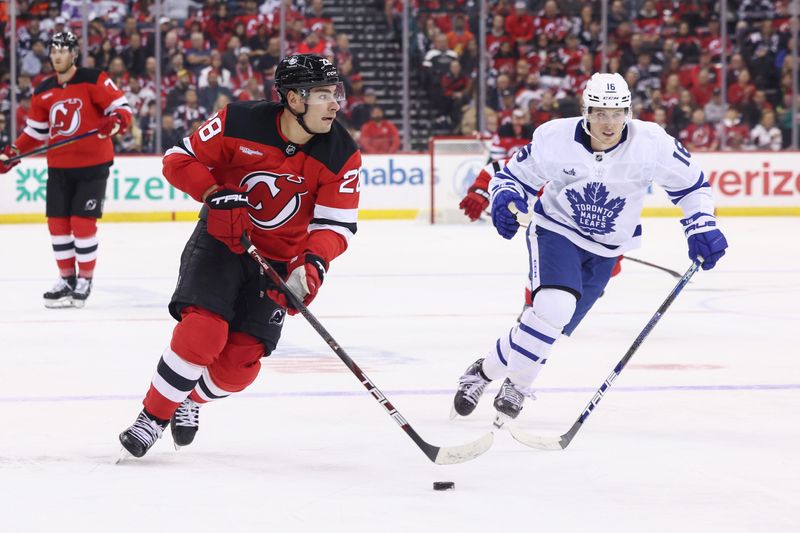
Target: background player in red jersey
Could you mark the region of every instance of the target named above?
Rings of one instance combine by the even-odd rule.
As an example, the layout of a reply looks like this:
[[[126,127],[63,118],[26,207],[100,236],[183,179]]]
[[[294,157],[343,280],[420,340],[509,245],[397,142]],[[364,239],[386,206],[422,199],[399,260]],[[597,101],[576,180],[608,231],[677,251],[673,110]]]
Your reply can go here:
[[[0,173],[5,173],[20,162],[6,163],[9,158],[29,151],[46,142],[58,142],[96,129],[99,133],[47,152],[48,176],[46,196],[46,215],[54,253],[61,277],[52,289],[44,294],[44,303],[47,308],[83,307],[90,293],[98,248],[97,219],[101,218],[106,185],[114,154],[111,136],[124,132],[130,123],[132,112],[123,93],[103,71],[77,66],[78,40],[72,32],[58,32],[50,41],[49,55],[56,75],[45,80],[35,89],[26,126],[13,145],[8,145],[0,156]]]
[[[280,60],[274,81],[281,98],[281,104],[260,101],[238,102],[213,115],[196,132],[165,153],[163,174],[176,187],[205,203],[198,223],[182,254],[178,284],[168,309],[179,322],[159,362],[141,411],[133,425],[119,435],[123,448],[138,458],[145,454],[171,421],[173,439],[177,447],[191,443],[198,428],[199,404],[241,391],[255,380],[260,368],[260,358],[269,355],[277,345],[287,309],[286,295],[278,293],[239,243],[243,232],[286,278],[288,285],[307,306],[317,294],[330,262],[346,250],[349,238],[356,232],[361,156],[353,139],[334,118],[345,96],[336,66],[317,55],[293,55]]]

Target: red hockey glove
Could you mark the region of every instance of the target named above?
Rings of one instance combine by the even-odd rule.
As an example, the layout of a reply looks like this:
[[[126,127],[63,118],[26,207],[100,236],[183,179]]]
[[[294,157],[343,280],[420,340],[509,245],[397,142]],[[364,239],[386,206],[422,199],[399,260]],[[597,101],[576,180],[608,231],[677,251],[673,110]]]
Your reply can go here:
[[[104,117],[101,121],[98,127],[98,137],[103,138],[110,137],[120,133],[124,133],[125,129],[125,122],[121,115],[117,113],[112,113],[112,114]]]
[[[320,256],[307,252],[294,258],[289,264],[287,270],[289,274],[285,284],[307,307],[315,297],[323,281],[328,265],[326,261]],[[268,291],[268,297],[281,306],[287,308],[288,314],[294,315],[299,312],[289,302],[285,294],[277,289]]]
[[[484,189],[483,189],[474,185],[468,189],[468,193],[462,200],[459,205],[459,208],[463,210],[465,215],[469,217],[471,221],[475,221],[480,217],[481,213],[485,211],[489,205],[489,193]]]
[[[248,210],[249,206],[246,189],[237,187],[228,187],[226,188],[219,188],[206,197],[205,202],[208,207],[207,223],[208,233],[226,245],[233,253],[240,254],[245,251],[240,242],[243,233],[251,231],[253,226]]]
[[[7,162],[7,160],[18,155],[19,155],[19,151],[12,145],[8,144],[5,148],[0,155],[0,174],[4,174],[8,172],[15,166],[19,164],[21,160],[16,160],[12,162]]]

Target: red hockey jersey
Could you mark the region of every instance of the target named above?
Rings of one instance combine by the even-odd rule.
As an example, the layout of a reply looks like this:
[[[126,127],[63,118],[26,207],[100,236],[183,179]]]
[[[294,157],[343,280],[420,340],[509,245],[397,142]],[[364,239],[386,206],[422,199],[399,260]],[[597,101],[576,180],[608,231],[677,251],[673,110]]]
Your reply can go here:
[[[124,94],[103,71],[92,68],[77,68],[73,77],[65,83],[59,84],[56,76],[46,79],[35,89],[25,127],[14,145],[24,154],[46,142],[52,143],[76,136],[97,128],[104,117],[116,111],[122,116],[126,126],[130,124],[132,113]],[[47,151],[48,168],[73,168],[88,167],[112,162],[114,154],[112,139],[93,136]]]
[[[281,105],[264,101],[230,103],[225,109],[213,115],[193,134],[166,152],[163,162],[164,177],[171,183],[200,202],[204,193],[216,184],[245,187],[248,191],[249,209],[254,228],[250,238],[262,254],[272,259],[286,262],[306,250],[318,255],[330,262],[345,250],[349,239],[356,231],[360,186],[361,154],[346,129],[335,121],[329,133],[316,135],[305,145],[292,144],[281,132],[279,122],[283,109]]]

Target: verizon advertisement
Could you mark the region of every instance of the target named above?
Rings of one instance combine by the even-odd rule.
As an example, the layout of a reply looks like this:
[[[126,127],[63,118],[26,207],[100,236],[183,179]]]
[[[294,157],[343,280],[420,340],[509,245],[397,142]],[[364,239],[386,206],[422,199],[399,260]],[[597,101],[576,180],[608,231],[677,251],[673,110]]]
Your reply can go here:
[[[751,207],[756,206],[800,206],[800,152],[758,152],[756,153],[700,153],[692,156],[705,172],[714,191],[719,206]]]
[[[710,180],[719,207],[741,208],[745,215],[748,208],[763,214],[784,214],[796,212],[785,208],[800,208],[800,152],[714,153],[692,155]],[[398,218],[397,213],[402,212],[402,218],[412,218],[429,208],[431,192],[430,182],[431,162],[428,153],[418,154],[364,155],[360,182],[362,211],[372,218]],[[198,210],[199,205],[187,195],[174,189],[161,175],[161,157],[139,156],[119,156],[112,168],[105,200],[105,213],[118,215],[116,219],[125,221],[125,214],[130,213],[131,219],[141,220],[152,214],[152,219],[176,218],[175,214],[190,216]],[[32,220],[18,215],[43,214],[45,207],[47,172],[45,158],[30,158],[0,178],[0,221],[10,222]],[[442,161],[435,169],[435,189],[443,195],[436,200],[449,204],[459,199],[484,164],[480,159],[467,157],[459,161]],[[663,192],[656,185],[646,203],[647,207],[673,207]],[[772,211],[763,208],[780,208]]]

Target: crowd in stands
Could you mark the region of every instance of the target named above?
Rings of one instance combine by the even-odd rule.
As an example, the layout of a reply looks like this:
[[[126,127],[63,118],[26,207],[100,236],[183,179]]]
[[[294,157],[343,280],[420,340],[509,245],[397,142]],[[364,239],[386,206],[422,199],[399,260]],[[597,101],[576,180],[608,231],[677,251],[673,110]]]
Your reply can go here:
[[[729,0],[728,41],[722,43],[719,2],[712,0],[610,0],[607,44],[602,43],[599,1],[533,0],[488,0],[486,45],[490,63],[486,91],[486,131],[477,133],[526,139],[539,124],[553,118],[580,114],[580,94],[592,73],[601,70],[604,45],[608,71],[623,74],[632,89],[634,117],[657,122],[693,151],[725,148],[737,150],[779,150],[791,142],[792,50],[788,0]],[[88,52],[82,65],[104,69],[127,96],[137,115],[134,126],[116,141],[119,153],[160,153],[197,128],[204,118],[234,100],[278,99],[273,89],[273,72],[280,57],[279,14],[281,2],[286,6],[287,52],[323,54],[336,63],[343,77],[348,97],[339,115],[366,153],[393,152],[401,146],[397,126],[384,118],[373,88],[364,85],[358,55],[351,50],[347,34],[338,33],[321,0],[163,0],[163,14],[156,22],[153,0],[92,0],[89,5]],[[477,127],[476,115],[479,17],[476,0],[412,0],[412,44],[414,67],[433,111],[434,133],[472,135]],[[83,0],[18,0],[17,34],[10,35],[8,2],[0,3],[0,143],[7,142],[12,119],[21,131],[34,87],[53,72],[48,59],[47,41],[55,31],[71,30],[80,36]],[[402,0],[367,1],[385,12],[391,35],[400,35]],[[156,86],[155,35],[162,40],[161,86]],[[17,81],[10,83],[10,39],[17,44]],[[9,116],[12,86],[19,104],[15,117]],[[722,61],[727,61],[726,95],[722,95]],[[156,146],[156,129],[161,127],[162,146]],[[156,123],[159,104],[162,112],[161,124]]]
[[[728,39],[722,43],[719,1],[692,0],[610,0],[608,24],[607,71],[621,74],[632,88],[634,117],[657,122],[693,151],[720,149],[723,136],[726,150],[777,150],[790,146],[792,123],[792,43],[788,0],[729,0]],[[486,45],[490,63],[486,93],[487,131],[478,133],[498,135],[510,123],[523,135],[551,118],[580,115],[580,96],[591,73],[602,70],[602,30],[599,1],[574,2],[557,0],[489,0]],[[474,135],[478,55],[479,16],[470,0],[419,0],[414,40],[423,84],[435,109],[436,133]],[[722,99],[722,62],[727,60],[726,99]],[[517,123],[531,126],[520,130]]]
[[[359,60],[350,49],[347,35],[337,33],[320,0],[162,0],[163,14],[157,22],[162,54],[160,86],[156,86],[155,21],[153,0],[93,0],[89,5],[87,55],[80,64],[105,70],[116,85],[124,91],[136,114],[133,126],[123,135],[115,138],[117,153],[161,153],[192,132],[213,112],[236,100],[279,99],[273,88],[274,72],[280,57],[279,24],[280,1],[286,6],[286,53],[314,53],[326,56],[336,63],[343,75],[348,99],[343,103],[339,118],[362,143],[364,152],[396,151],[399,147],[399,135],[395,126],[384,119],[373,90],[365,87],[358,70]],[[34,88],[52,73],[47,46],[50,37],[57,31],[73,31],[82,41],[81,0],[17,0],[18,10],[16,34],[12,36],[7,1],[0,4],[0,147],[9,141],[10,121],[15,120],[18,133],[22,131]],[[17,86],[10,81],[10,41],[13,37],[17,45]],[[10,116],[12,86],[16,91],[17,110],[15,117]],[[156,130],[160,126],[162,138],[161,146],[156,146]],[[161,105],[161,125],[157,119],[157,105]]]

